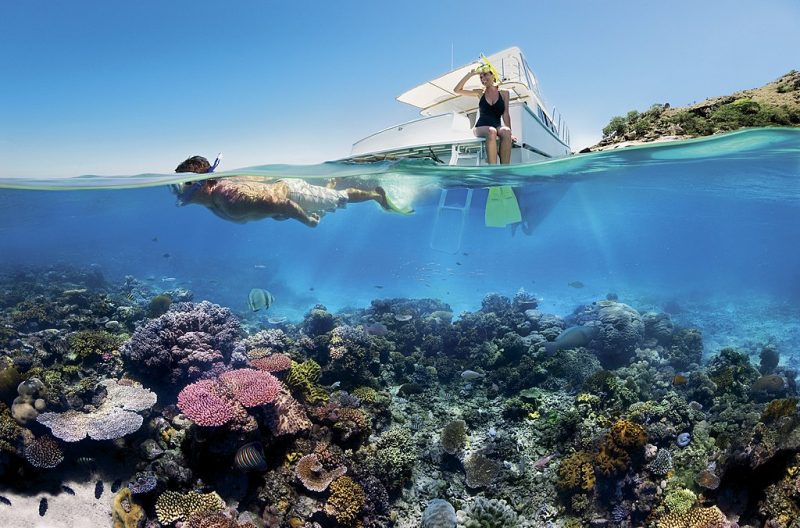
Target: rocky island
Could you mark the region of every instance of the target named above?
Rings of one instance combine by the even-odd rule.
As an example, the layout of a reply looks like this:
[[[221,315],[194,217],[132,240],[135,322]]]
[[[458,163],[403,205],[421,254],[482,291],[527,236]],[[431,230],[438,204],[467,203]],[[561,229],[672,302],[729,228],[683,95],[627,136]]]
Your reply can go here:
[[[652,105],[647,111],[632,110],[625,116],[614,116],[603,130],[602,141],[580,152],[599,151],[651,142],[684,139],[727,132],[747,127],[800,126],[800,71],[793,70],[776,80],[758,88],[739,91],[730,95],[713,97],[692,105],[683,107],[671,107],[669,103]]]

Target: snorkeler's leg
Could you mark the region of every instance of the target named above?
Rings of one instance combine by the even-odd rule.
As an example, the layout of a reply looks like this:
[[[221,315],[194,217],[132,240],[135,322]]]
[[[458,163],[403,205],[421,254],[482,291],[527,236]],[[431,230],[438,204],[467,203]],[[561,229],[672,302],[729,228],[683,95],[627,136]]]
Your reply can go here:
[[[500,164],[509,164],[511,155],[512,145],[512,132],[510,128],[503,126],[497,132],[500,139]]]
[[[385,194],[381,194],[375,191],[369,191],[353,188],[344,189],[348,196],[348,202],[353,203],[365,202],[366,201],[373,200],[379,203],[382,207],[386,208],[385,201]]]
[[[495,127],[487,126],[481,126],[479,127],[475,127],[474,132],[477,137],[483,137],[487,140],[485,144],[488,164],[493,165],[497,163],[497,130]]]

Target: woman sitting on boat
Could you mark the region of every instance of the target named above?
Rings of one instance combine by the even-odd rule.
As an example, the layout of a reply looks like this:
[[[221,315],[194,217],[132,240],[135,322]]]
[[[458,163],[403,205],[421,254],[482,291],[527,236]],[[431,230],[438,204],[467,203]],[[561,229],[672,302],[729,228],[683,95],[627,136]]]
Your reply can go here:
[[[413,212],[411,208],[399,208],[390,201],[381,186],[370,190],[351,188],[340,190],[310,184],[300,179],[286,179],[270,182],[259,176],[233,176],[228,178],[191,181],[172,186],[173,192],[178,195],[179,204],[184,205],[192,203],[204,205],[221,218],[239,223],[266,218],[278,220],[295,219],[310,227],[316,227],[324,214],[344,207],[351,202],[375,201],[385,210],[406,214]],[[175,171],[181,173],[188,172],[205,174],[212,173],[218,162],[212,166],[203,156],[193,156],[180,164]]]
[[[512,136],[509,108],[509,92],[505,90],[498,90],[499,80],[488,65],[481,65],[467,73],[456,86],[454,92],[460,95],[480,97],[479,106],[479,117],[473,130],[476,137],[485,137],[488,162],[491,166],[497,163],[497,139],[500,138],[500,164],[510,164],[512,144],[516,139]],[[483,89],[463,89],[467,80],[476,74],[479,75]],[[505,126],[501,126],[501,117],[503,122]]]

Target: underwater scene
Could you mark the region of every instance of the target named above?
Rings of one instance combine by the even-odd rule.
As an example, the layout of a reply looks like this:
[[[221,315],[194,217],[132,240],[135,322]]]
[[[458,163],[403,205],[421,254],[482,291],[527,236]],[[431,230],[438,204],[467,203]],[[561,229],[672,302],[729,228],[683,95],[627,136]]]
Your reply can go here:
[[[311,166],[267,165],[231,170],[226,159],[212,178],[162,171],[134,176],[0,181],[0,527],[334,527],[652,527],[657,528],[800,527],[800,420],[797,378],[800,368],[800,129],[771,128],[580,155],[545,163],[491,167],[444,167],[428,159],[360,163],[334,162]],[[207,185],[223,187],[237,180],[283,185],[281,193],[311,188],[321,198],[341,192],[343,202],[300,219],[288,213],[257,221],[241,211],[195,200]],[[520,209],[509,216],[510,200]]]

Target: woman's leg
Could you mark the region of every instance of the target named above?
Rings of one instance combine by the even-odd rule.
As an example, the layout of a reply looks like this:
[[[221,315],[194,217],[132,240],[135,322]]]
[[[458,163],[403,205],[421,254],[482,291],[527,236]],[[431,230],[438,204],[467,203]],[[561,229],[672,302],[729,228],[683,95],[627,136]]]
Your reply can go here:
[[[478,137],[484,137],[486,140],[486,148],[488,164],[493,165],[497,163],[497,144],[496,142],[498,133],[496,127],[486,126],[481,126],[479,127],[475,127],[474,134]]]
[[[512,145],[512,132],[509,127],[503,126],[496,132],[500,139],[500,164],[509,164],[511,155]]]

